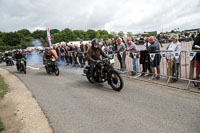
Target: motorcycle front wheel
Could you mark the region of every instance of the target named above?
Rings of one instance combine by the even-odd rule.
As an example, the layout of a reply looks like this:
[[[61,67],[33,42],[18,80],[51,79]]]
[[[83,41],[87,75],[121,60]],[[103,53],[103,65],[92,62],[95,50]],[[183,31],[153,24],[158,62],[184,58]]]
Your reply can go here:
[[[122,78],[118,72],[116,71],[111,71],[110,74],[110,83],[109,81],[110,86],[114,89],[112,90],[119,91],[123,88],[124,84],[124,82]]]
[[[55,67],[55,71],[54,72],[56,76],[59,76],[59,69],[56,65]]]
[[[86,74],[86,76],[89,82],[91,83],[95,83],[94,79],[88,74]]]

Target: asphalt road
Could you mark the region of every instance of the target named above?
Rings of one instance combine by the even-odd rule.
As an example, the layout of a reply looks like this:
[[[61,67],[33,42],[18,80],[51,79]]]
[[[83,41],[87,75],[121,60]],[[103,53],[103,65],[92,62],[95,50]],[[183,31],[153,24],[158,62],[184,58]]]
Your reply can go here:
[[[80,69],[74,69],[66,67],[64,68],[60,68],[61,73],[58,77],[54,75],[47,75],[44,68],[28,68],[26,75],[17,72],[15,67],[6,67],[3,63],[0,67],[8,69],[12,73],[19,77],[23,81],[40,105],[55,133],[200,133],[200,95],[170,88],[151,84],[140,81],[125,79],[125,86],[121,92],[114,92],[108,84],[92,84],[87,81],[86,77],[81,76],[82,70]]]

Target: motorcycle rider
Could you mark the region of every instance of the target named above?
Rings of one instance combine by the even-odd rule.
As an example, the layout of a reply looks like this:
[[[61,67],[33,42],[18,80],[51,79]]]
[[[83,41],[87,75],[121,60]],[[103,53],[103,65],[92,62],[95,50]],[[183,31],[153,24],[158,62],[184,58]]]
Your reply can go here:
[[[12,52],[8,51],[6,51],[4,55],[5,57],[6,64],[8,64],[8,60],[10,60],[8,58],[9,56],[12,57]]]
[[[49,59],[54,58],[56,59],[57,58],[55,54],[54,56],[54,54],[51,50],[50,52],[50,48],[48,46],[45,50],[43,57],[43,62],[45,66],[46,70],[47,68],[47,64],[49,60]]]
[[[19,69],[19,65],[21,60],[23,60],[25,65],[25,69],[26,67],[26,57],[25,57],[23,53],[22,55],[22,52],[18,50],[16,50],[14,57],[15,61],[16,59],[16,66],[18,71]]]
[[[93,64],[95,64],[95,61],[101,60],[100,59],[101,54],[103,57],[108,57],[102,50],[99,46],[99,42],[98,39],[94,38],[92,41],[92,47],[90,47],[86,56],[88,60],[88,64],[90,65],[91,71],[91,76],[92,78],[95,72],[96,71],[101,68],[97,68],[99,67]]]
[[[100,56],[102,55],[104,57],[108,57],[102,50],[99,46],[99,42],[98,39],[94,38],[92,41],[92,47],[90,47],[86,56],[88,60],[89,65],[90,64],[95,61],[100,60]]]

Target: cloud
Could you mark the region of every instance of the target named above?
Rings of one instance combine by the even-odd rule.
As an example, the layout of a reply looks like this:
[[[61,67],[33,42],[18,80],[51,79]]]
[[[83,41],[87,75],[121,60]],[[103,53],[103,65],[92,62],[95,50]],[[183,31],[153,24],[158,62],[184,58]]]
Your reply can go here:
[[[0,31],[13,31],[21,29],[26,28],[32,31],[39,29],[53,28],[62,29],[66,28],[87,30],[90,29],[105,29],[109,31],[113,31],[117,32],[122,31],[126,32],[129,31],[134,33],[146,31],[163,31],[161,30],[167,31],[171,30],[175,28],[180,28],[181,30],[193,28],[200,28],[200,0],[180,1],[182,0],[167,0],[169,1],[161,0],[160,1],[154,0],[87,0],[33,0],[0,0]]]

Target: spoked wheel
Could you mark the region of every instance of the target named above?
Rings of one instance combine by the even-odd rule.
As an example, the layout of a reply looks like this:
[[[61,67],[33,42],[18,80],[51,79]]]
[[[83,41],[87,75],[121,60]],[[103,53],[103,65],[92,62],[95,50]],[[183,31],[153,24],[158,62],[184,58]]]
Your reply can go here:
[[[45,67],[47,74],[51,73],[50,72],[49,68],[46,66]]]
[[[25,65],[23,65],[24,69],[23,67],[24,73],[25,75],[26,73],[26,69]]]
[[[26,70],[24,64],[21,64],[20,72],[24,71],[22,72],[25,74],[26,74]]]
[[[111,83],[109,83],[113,89],[113,90],[118,91],[119,91],[123,88],[124,84],[123,80],[119,73],[115,71],[113,71],[110,73],[111,75],[110,79],[111,77],[110,82]]]
[[[54,72],[56,76],[59,76],[59,69],[56,65],[55,68],[55,72]]]
[[[86,76],[89,82],[91,83],[95,83],[94,79],[88,74]]]

